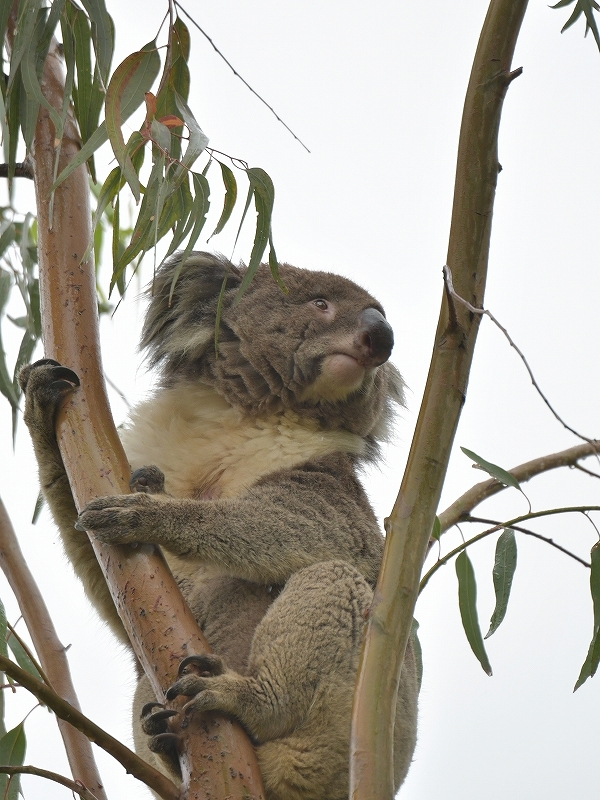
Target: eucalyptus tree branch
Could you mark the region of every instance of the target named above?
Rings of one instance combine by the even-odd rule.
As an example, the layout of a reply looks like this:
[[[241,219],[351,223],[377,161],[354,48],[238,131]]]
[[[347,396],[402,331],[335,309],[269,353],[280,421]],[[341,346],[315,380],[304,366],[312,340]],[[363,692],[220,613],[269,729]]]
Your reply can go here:
[[[0,765],[0,774],[12,775],[25,774],[33,775],[53,781],[66,787],[74,793],[78,794],[84,800],[98,800],[98,796],[92,793],[83,783],[69,779],[64,776],[54,772],[28,765],[20,766],[16,766]]]
[[[46,705],[62,720],[66,721],[122,764],[126,771],[145,783],[155,791],[163,800],[180,800],[179,789],[169,779],[138,756],[132,751],[93,722],[42,682],[19,667],[7,657],[0,655],[0,669],[29,691],[39,700]]]
[[[79,709],[78,699],[72,682],[65,648],[58,638],[51,618],[42,596],[21,552],[13,527],[4,505],[0,498],[0,565],[11,587],[32,640],[43,671],[42,676],[58,695],[75,708]],[[73,776],[92,791],[97,800],[105,800],[106,796],[88,738],[60,718],[57,721]]]
[[[394,507],[386,524],[387,536],[382,566],[366,630],[354,702],[351,747],[350,797],[354,800],[390,800],[394,794],[393,759],[393,727],[399,679],[419,587],[419,581],[457,427],[464,401],[480,318],[460,305],[455,307],[445,290],[428,378],[403,481]],[[467,90],[460,133],[454,199],[447,262],[453,273],[457,292],[477,306],[482,306],[486,279],[494,198],[498,172],[497,141],[502,107],[507,88],[520,71],[511,72],[511,60],[528,0],[492,0],[482,29]]]
[[[27,161],[16,163],[14,166],[13,177],[18,178],[27,178],[33,180],[33,170],[31,164]],[[9,165],[5,163],[0,163],[0,178],[9,178]]]
[[[82,383],[56,415],[57,437],[77,508],[81,509],[95,497],[129,492],[129,467],[111,416],[104,381],[99,345],[95,276],[91,255],[84,259],[92,239],[88,179],[85,164],[78,167],[53,191],[54,179],[81,150],[76,123],[69,112],[66,117],[56,165],[56,131],[48,108],[40,106],[33,139],[32,154],[38,221],[38,247],[43,338],[45,354],[74,370]],[[90,540],[134,650],[159,700],[164,700],[164,692],[176,679],[179,662],[187,655],[206,652],[207,645],[164,560],[156,547],[103,546],[90,532]],[[238,722],[218,715],[195,715],[190,719],[180,714],[170,720],[171,730],[179,736],[182,774],[181,800],[206,794],[238,800],[264,797],[254,749]],[[51,46],[40,79],[40,87],[48,104],[59,111],[63,108],[64,78],[58,47]],[[179,711],[184,704],[180,699],[172,704]]]
[[[577,437],[587,442],[593,442],[590,438],[583,435],[568,425],[556,411],[546,396],[542,391],[524,354],[516,344],[506,329],[500,323],[488,309],[476,307],[463,298],[454,290],[451,270],[446,264],[443,269],[447,289],[452,298],[466,307],[472,313],[478,315],[486,315],[499,329],[504,334],[510,345],[517,353],[521,359],[528,373],[532,383],[538,393],[557,421]]]
[[[597,455],[600,451],[600,440],[593,440],[588,443],[575,446],[565,450],[540,457],[524,463],[508,471],[519,483],[523,483],[540,474],[561,467],[576,467],[579,460],[593,455]],[[506,489],[506,485],[493,478],[476,484],[455,501],[444,511],[438,515],[440,522],[440,529],[442,534],[458,522],[467,519],[472,509],[488,498]]]
[[[600,511],[600,506],[578,506],[546,510],[538,512],[532,512],[505,522],[499,522],[477,518],[466,517],[465,522],[493,522],[493,527],[482,532],[462,543],[439,559],[435,563],[421,579],[419,589],[419,595],[434,574],[451,559],[476,542],[494,533],[507,528],[519,531],[542,540],[576,560],[588,568],[592,565],[548,538],[529,530],[518,526],[518,523],[532,519],[564,513],[581,513],[585,514],[589,511]]]

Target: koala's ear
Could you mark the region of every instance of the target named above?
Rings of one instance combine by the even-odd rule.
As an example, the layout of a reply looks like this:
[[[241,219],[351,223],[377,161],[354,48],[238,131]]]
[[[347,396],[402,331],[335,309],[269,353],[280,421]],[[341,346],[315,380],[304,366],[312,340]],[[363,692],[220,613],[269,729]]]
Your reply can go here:
[[[224,302],[228,303],[241,283],[243,272],[222,256],[203,252],[191,252],[182,266],[180,254],[176,254],[161,264],[148,291],[150,301],[142,333],[140,348],[148,350],[151,366],[165,359],[176,358],[184,353],[192,357],[200,357],[214,333],[218,297],[225,280]]]

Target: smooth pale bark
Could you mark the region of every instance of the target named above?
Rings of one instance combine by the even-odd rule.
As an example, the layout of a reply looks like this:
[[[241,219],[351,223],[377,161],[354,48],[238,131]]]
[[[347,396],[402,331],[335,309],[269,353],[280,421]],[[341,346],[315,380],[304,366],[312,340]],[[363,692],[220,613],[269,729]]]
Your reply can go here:
[[[82,384],[58,415],[56,431],[77,507],[81,508],[94,497],[128,492],[129,467],[112,421],[105,390],[99,349],[95,278],[92,260],[82,261],[91,239],[88,175],[84,167],[79,168],[51,194],[52,179],[80,149],[74,122],[68,118],[61,146],[58,170],[53,172],[57,144],[48,111],[40,109],[32,153],[38,217],[38,241],[44,353],[76,371]],[[152,547],[106,546],[90,537],[120,615],[138,657],[159,698],[176,678],[179,661],[185,656],[206,651],[206,644],[160,553]],[[181,798],[225,797],[239,800],[264,797],[254,751],[240,726],[227,719],[206,714],[180,729],[183,779]],[[43,94],[55,108],[61,108],[63,91],[62,65],[55,50],[47,58],[42,79]]]
[[[419,580],[466,391],[480,317],[450,302],[444,293],[428,378],[402,485],[390,517],[386,521],[387,538],[382,566],[368,622],[358,677],[353,712],[350,797],[354,800],[391,800],[394,795],[393,764],[393,731],[398,684],[419,586]],[[456,293],[478,307],[482,306],[487,269],[492,213],[498,171],[497,138],[505,90],[517,73],[510,73],[513,52],[528,0],[492,0],[480,37],[465,100],[459,144],[453,208],[447,263],[452,271]]]

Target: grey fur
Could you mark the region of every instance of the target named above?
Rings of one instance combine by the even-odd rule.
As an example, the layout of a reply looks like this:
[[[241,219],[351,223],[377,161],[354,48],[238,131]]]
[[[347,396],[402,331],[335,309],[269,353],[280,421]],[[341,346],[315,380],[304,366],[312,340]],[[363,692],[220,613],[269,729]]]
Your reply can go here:
[[[373,511],[355,473],[360,459],[373,458],[389,427],[392,402],[402,402],[402,380],[387,360],[394,339],[379,304],[360,287],[338,276],[281,265],[280,272],[287,294],[274,283],[267,268],[262,266],[239,302],[234,301],[245,270],[207,253],[193,253],[183,266],[170,298],[174,273],[182,266],[175,256],[157,272],[141,342],[161,376],[155,395],[136,409],[122,437],[140,493],[94,500],[81,514],[77,527],[92,530],[105,542],[151,541],[162,546],[191,608],[216,654],[209,677],[183,676],[169,692],[191,696],[196,710],[219,710],[237,717],[255,742],[269,800],[340,800],[347,797],[350,711],[363,627],[380,563],[383,542]],[[21,380],[27,395],[25,417],[34,441],[42,485],[74,565],[96,605],[118,634],[123,634],[85,535],[74,530],[75,511],[53,432],[54,408],[62,393],[70,388],[68,371],[47,362],[24,369]],[[413,653],[409,645],[400,686],[395,737],[395,774],[397,786],[404,780],[415,746],[418,685]],[[151,736],[168,725],[162,715],[144,717],[143,728]],[[214,333],[218,295],[226,280],[216,355]],[[136,694],[136,710],[152,698],[143,678]],[[149,757],[146,735],[137,727],[136,746]],[[169,770],[169,753],[160,755]]]

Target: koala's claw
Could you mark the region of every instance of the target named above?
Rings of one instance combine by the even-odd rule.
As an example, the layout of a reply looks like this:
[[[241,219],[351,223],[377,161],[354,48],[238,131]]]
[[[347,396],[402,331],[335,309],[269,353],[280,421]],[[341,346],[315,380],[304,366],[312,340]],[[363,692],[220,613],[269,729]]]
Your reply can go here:
[[[151,752],[161,755],[174,765],[177,770],[178,764],[178,757],[180,737],[175,734],[166,732],[150,737],[148,741],[148,746]]]
[[[164,492],[165,477],[161,470],[154,465],[148,465],[140,468],[134,471],[131,476],[129,485],[132,492],[154,494],[160,494]]]
[[[169,732],[167,723],[169,718],[175,716],[179,713],[172,709],[166,709],[163,704],[154,702],[143,705],[141,716],[141,723],[142,729],[147,735],[152,736]],[[158,707],[158,711],[153,710]]]
[[[36,393],[42,402],[50,402],[55,404],[66,392],[71,391],[80,385],[80,380],[75,372],[52,359],[42,359],[22,368],[18,378],[21,389],[25,392]]]
[[[199,655],[191,655],[185,658],[180,662],[178,670],[178,677],[180,678],[186,675],[195,673],[201,677],[212,677],[223,674],[226,670],[225,664],[222,658],[217,655],[208,653]],[[192,666],[196,669],[191,670],[187,668]]]

